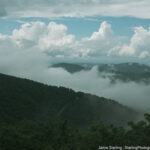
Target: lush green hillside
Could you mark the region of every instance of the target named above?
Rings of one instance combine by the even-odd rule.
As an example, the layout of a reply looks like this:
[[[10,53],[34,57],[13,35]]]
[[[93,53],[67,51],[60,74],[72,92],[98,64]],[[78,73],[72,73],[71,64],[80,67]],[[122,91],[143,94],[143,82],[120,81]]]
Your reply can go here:
[[[0,150],[75,150],[94,150],[99,148],[99,146],[120,146],[123,148],[125,146],[149,146],[150,140],[150,115],[145,114],[146,121],[141,121],[137,123],[129,122],[129,128],[117,127],[129,120],[135,119],[138,114],[132,110],[126,107],[121,105],[114,101],[87,94],[72,91],[72,90],[60,87],[54,87],[45,85],[25,79],[21,79],[1,74],[0,75]],[[92,124],[94,124],[89,129],[83,130],[78,130],[77,126],[83,129]],[[118,126],[111,125],[107,123],[115,123]],[[101,121],[108,124],[103,124]]]
[[[68,120],[69,124],[72,126],[84,128],[96,122],[101,121],[105,123],[112,123],[118,125],[124,125],[130,120],[135,120],[138,115],[138,113],[127,107],[121,105],[115,101],[106,99],[102,97],[101,98],[96,96],[79,92],[74,92],[73,90],[61,87],[57,87],[49,86],[35,82],[24,79],[21,79],[9,76],[3,75],[1,73],[0,78],[0,120],[4,122],[15,122],[19,120],[26,119],[42,121],[42,120],[46,120],[50,117],[55,116]]]

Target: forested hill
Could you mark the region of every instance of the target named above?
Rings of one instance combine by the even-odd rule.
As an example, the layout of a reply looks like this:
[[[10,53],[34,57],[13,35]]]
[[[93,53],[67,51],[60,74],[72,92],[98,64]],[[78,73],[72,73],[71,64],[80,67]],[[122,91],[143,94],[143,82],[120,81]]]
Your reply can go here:
[[[138,113],[129,108],[122,105],[112,100],[105,99],[105,98],[79,92],[74,92],[73,90],[61,87],[50,86],[39,83],[25,79],[22,79],[2,74],[0,74],[0,122],[11,123],[15,123],[18,121],[26,119],[36,121],[47,121],[51,117],[59,117],[63,119],[68,120],[68,123],[72,126],[81,128],[85,128],[90,125],[99,121],[106,123],[111,123],[117,125],[124,125],[131,120],[135,120],[138,115]]]
[[[56,63],[58,64],[54,64],[50,67],[58,68],[62,68],[71,73],[73,73],[78,72],[84,70],[88,70],[86,68],[81,65],[76,64],[64,63]]]
[[[116,80],[120,80],[124,82],[132,81],[137,82],[143,82],[147,84],[149,84],[150,82],[150,66],[144,64],[134,63],[130,63],[112,64],[78,64],[62,63],[58,63],[53,65],[50,67],[59,68],[57,67],[62,68],[71,73],[75,73],[81,71],[89,71],[95,66],[99,67],[98,68],[99,74],[101,77],[105,77],[106,76],[101,76],[103,72],[104,73],[112,73],[111,80],[115,81]]]

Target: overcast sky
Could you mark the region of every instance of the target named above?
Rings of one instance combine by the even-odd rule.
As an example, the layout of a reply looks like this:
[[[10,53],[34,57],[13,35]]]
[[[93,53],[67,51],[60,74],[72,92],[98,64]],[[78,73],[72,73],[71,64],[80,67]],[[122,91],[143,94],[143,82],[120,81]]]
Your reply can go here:
[[[96,16],[115,16],[113,17],[120,16],[129,16],[143,18],[149,18],[150,16],[149,12],[150,10],[150,1],[148,0],[81,0],[50,0],[1,0],[0,3],[0,16],[15,17],[67,17],[75,17]]]

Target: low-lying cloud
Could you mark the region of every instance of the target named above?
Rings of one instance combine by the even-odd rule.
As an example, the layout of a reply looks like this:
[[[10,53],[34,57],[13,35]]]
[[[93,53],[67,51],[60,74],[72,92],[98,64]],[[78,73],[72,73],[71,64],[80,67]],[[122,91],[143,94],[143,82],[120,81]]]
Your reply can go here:
[[[15,69],[10,71],[6,70],[2,72],[5,73],[21,77],[30,79],[44,83],[50,85],[63,86],[69,88],[70,88],[76,91],[80,91],[97,95],[101,97],[102,96],[106,98],[113,99],[119,102],[120,103],[145,112],[149,112],[150,106],[150,95],[149,91],[150,89],[150,85],[147,85],[134,82],[127,82],[127,83],[119,81],[119,80],[113,84],[112,83],[110,78],[103,78],[101,75],[100,77],[98,72],[97,67],[95,67],[88,71],[82,71],[72,74],[61,68],[49,68],[45,65],[37,66],[36,65],[36,68],[34,62],[30,69],[28,68],[18,68],[19,70],[12,68]],[[108,75],[111,76],[111,74]]]

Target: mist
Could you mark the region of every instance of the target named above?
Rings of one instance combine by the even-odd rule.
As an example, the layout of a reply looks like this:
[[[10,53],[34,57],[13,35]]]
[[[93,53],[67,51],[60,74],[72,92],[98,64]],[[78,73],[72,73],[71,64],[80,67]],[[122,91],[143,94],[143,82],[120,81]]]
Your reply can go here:
[[[42,74],[37,76],[36,77],[37,80],[44,83],[51,85],[54,85],[67,87],[75,90],[76,91],[80,91],[97,95],[101,97],[102,96],[106,98],[113,99],[124,105],[126,105],[135,109],[137,109],[145,112],[149,112],[150,106],[150,85],[146,85],[142,83],[130,82],[125,83],[119,80],[118,80],[114,83],[112,83],[110,78],[108,78],[114,75],[112,74],[105,73],[105,76],[107,76],[107,78],[103,78],[103,73],[101,77],[98,72],[97,67],[93,67],[90,71],[83,71],[72,74],[60,68],[50,68],[46,73],[45,71],[44,78],[42,78]]]
[[[124,105],[126,105],[135,109],[146,112],[149,112],[150,108],[150,85],[148,85],[140,83],[133,82],[129,82],[125,83],[117,79],[115,83],[112,83],[110,78],[108,78],[114,75],[112,74],[105,73],[106,78],[101,77],[105,74],[103,74],[99,75],[97,68],[98,67],[93,67],[91,70],[87,71],[82,71],[72,74],[61,68],[52,68],[47,64],[44,54],[41,60],[41,55],[37,54],[33,61],[33,58],[32,54],[28,59],[24,59],[24,63],[18,63],[18,65],[13,65],[16,64],[17,60],[13,63],[3,64],[3,69],[1,66],[0,71],[2,73],[9,74],[15,76],[29,79],[50,85],[63,86],[69,88],[70,88],[76,91],[80,91],[97,95],[101,97],[110,98],[108,99],[113,99]]]

